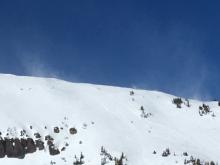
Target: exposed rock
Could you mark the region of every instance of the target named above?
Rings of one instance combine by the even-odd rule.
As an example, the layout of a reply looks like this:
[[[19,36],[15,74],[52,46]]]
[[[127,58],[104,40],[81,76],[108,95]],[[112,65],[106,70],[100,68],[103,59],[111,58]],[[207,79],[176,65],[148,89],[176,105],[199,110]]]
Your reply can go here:
[[[17,158],[23,159],[25,156],[25,150],[21,143],[22,142],[18,139],[15,139],[14,144],[14,150]]]
[[[15,157],[13,143],[14,142],[10,139],[5,139],[5,152],[7,156],[7,157],[12,158],[10,157]]]
[[[5,156],[5,142],[2,140],[0,140],[0,158],[6,157]]]
[[[49,151],[50,155],[53,155],[51,156],[56,155],[60,154],[59,148],[58,150],[54,145],[49,145]]]
[[[184,151],[183,156],[188,156],[188,154],[189,153],[185,152]]]
[[[23,159],[25,156],[25,151],[23,146],[22,145],[20,140],[18,139],[5,139],[5,154],[6,154],[8,158],[18,158]],[[13,144],[14,142],[14,146]]]
[[[45,138],[46,142],[47,140],[47,145],[50,145],[48,146],[53,145],[53,143],[54,139],[49,135],[45,136]]]
[[[27,140],[22,138],[21,140],[20,140],[22,145],[24,148],[25,150],[27,147]]]
[[[41,137],[40,133],[34,133],[34,135],[37,139],[41,138]]]
[[[42,150],[46,147],[44,147],[44,142],[40,140],[36,140],[35,143],[36,141],[36,148],[40,149],[38,150]]]
[[[46,135],[48,136],[45,136],[45,140],[48,140],[53,141],[54,140],[50,135]]]
[[[48,146],[53,145],[53,141],[52,140],[48,140],[47,143],[47,145],[50,145]]]
[[[25,130],[21,130],[20,132],[20,136],[24,136],[26,133],[26,131]]]
[[[77,133],[77,132],[76,128],[70,128],[69,131],[71,135],[72,133],[72,135]]]
[[[36,146],[33,140],[34,139],[28,138],[27,140],[27,144],[26,153],[32,153],[36,152]]]
[[[54,133],[59,133],[60,131],[58,127],[54,127]]]

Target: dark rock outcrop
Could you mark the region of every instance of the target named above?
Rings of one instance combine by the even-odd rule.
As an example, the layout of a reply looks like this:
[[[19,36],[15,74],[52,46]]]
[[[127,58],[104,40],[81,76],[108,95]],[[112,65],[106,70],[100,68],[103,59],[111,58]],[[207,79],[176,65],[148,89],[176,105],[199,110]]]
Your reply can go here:
[[[28,138],[27,140],[27,144],[26,153],[32,153],[36,152],[36,146],[33,140],[34,139]]]
[[[5,141],[4,140],[0,140],[0,158],[4,158],[5,156]]]
[[[6,154],[8,158],[18,158],[23,159],[25,156],[25,150],[21,143],[22,142],[18,139],[5,139],[5,154]]]
[[[21,140],[20,138],[21,143],[25,150],[27,147],[27,140],[22,138]]]
[[[70,134],[72,134],[73,135],[77,133],[77,132],[76,128],[70,128],[69,130]]]
[[[6,157],[12,158],[10,157],[15,157],[14,149],[13,145],[13,141],[10,139],[5,139],[5,154],[8,156]]]
[[[48,136],[45,136],[45,140],[48,140],[53,141],[54,140],[50,135],[46,135]]]
[[[40,140],[36,140],[35,142],[36,144],[36,148],[40,149],[38,150],[42,150],[46,147],[44,147],[44,142]]]
[[[40,139],[41,137],[42,136],[38,133],[34,133],[35,138]]]
[[[58,150],[53,144],[51,145],[49,145],[49,151],[50,155],[54,156],[52,155],[56,155],[60,154],[59,148]]]
[[[33,140],[33,139],[30,138],[26,139],[17,139],[19,138],[13,139],[7,139],[7,138],[3,140],[0,140],[0,158],[6,157],[5,156],[5,155],[9,158],[16,158],[23,159],[25,156],[25,154],[32,153],[36,152],[36,145]]]
[[[25,150],[21,143],[22,142],[18,139],[15,139],[14,144],[14,150],[16,155],[14,156],[21,159],[23,159],[25,156]]]
[[[59,127],[54,127],[54,133],[59,133],[60,132]]]

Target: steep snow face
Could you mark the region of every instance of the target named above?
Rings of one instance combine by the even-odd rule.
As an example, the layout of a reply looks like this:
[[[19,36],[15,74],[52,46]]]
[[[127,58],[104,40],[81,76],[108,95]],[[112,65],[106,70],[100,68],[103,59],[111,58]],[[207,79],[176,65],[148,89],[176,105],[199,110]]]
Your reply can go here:
[[[199,113],[199,108],[203,103],[199,101],[189,100],[190,108],[183,103],[180,109],[171,101],[176,97],[159,92],[106,86],[65,82],[61,80],[44,78],[23,77],[1,74],[0,79],[0,129],[2,137],[19,138],[21,130],[26,130],[28,136],[34,138],[34,133],[39,132],[43,137],[50,134],[54,139],[56,146],[60,149],[68,143],[68,147],[58,155],[50,157],[47,146],[44,151],[38,151],[35,153],[26,155],[25,159],[0,158],[0,164],[33,165],[48,165],[56,162],[56,165],[71,165],[75,160],[74,156],[79,157],[81,152],[84,156],[84,161],[86,165],[101,165],[101,161],[104,157],[101,153],[102,146],[114,157],[120,157],[122,152],[126,155],[127,161],[123,161],[128,165],[162,165],[183,164],[185,158],[189,160],[191,155],[202,160],[220,162],[220,108],[217,102],[206,102],[212,112],[201,116]],[[69,134],[69,128],[73,127],[77,129],[77,134],[73,135]],[[170,151],[170,155],[163,157],[162,154],[167,147]],[[58,133],[54,133],[53,128],[56,127],[64,128]],[[113,160],[108,162],[109,165],[114,164]],[[188,153],[188,156],[183,156],[184,151]]]

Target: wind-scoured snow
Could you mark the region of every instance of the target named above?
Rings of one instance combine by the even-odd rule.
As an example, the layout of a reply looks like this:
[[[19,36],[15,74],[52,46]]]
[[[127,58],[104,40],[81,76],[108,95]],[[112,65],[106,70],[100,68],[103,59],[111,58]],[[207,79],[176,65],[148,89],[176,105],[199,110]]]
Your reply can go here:
[[[217,102],[206,102],[212,112],[206,115],[200,116],[198,111],[203,102],[193,100],[189,100],[190,108],[183,104],[181,109],[171,102],[176,96],[169,95],[161,92],[97,85],[66,82],[61,80],[45,78],[26,77],[0,74],[0,129],[3,138],[10,129],[10,137],[20,137],[20,130],[26,130],[28,135],[34,138],[34,133],[39,132],[42,136],[50,135],[54,137],[56,146],[60,149],[67,143],[69,144],[66,150],[55,156],[50,156],[47,148],[43,151],[38,151],[35,153],[26,155],[25,159],[4,158],[0,159],[0,164],[9,165],[49,165],[56,161],[56,165],[72,165],[74,161],[74,156],[80,156],[81,151],[84,156],[85,165],[101,165],[101,149],[102,145],[113,157],[120,157],[122,151],[126,156],[127,160],[126,165],[163,165],[184,164],[184,159],[190,159],[190,155],[201,160],[208,161],[220,162],[220,108]],[[77,128],[77,134],[71,136],[68,131],[72,127]],[[52,132],[55,126],[63,127],[59,134]],[[171,154],[166,157],[161,156],[166,148],[169,148]],[[143,106],[145,112],[150,115],[145,118],[141,115],[141,106]],[[189,156],[183,156],[183,152],[187,152]],[[134,94],[129,94],[132,90]],[[111,161],[109,165],[114,164]],[[156,150],[156,154],[152,153]]]

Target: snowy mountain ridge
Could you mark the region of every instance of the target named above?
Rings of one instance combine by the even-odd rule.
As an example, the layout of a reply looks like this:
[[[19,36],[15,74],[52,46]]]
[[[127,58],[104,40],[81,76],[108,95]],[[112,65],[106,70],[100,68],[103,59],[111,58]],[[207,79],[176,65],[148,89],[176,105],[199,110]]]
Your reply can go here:
[[[194,100],[189,100],[160,92],[98,85],[75,83],[68,82],[56,79],[19,76],[0,74],[0,110],[1,116],[0,125],[1,139],[17,139],[30,138],[34,140],[41,140],[44,144],[44,150],[37,149],[34,153],[25,155],[24,159],[10,158],[6,157],[0,159],[1,164],[29,165],[30,163],[34,165],[47,165],[51,164],[62,165],[80,165],[80,154],[85,165],[121,165],[116,163],[115,158],[119,160],[123,152],[123,164],[132,165],[169,165],[176,164],[193,163],[190,157],[200,160],[200,164],[204,164],[207,161],[215,163],[220,162],[220,107],[217,102],[202,102]],[[51,155],[50,152],[51,141],[55,149],[59,150],[59,154]],[[53,140],[47,140],[48,134]],[[71,134],[73,128],[77,131]],[[40,134],[40,138],[35,136]],[[3,145],[5,148],[5,141]]]

